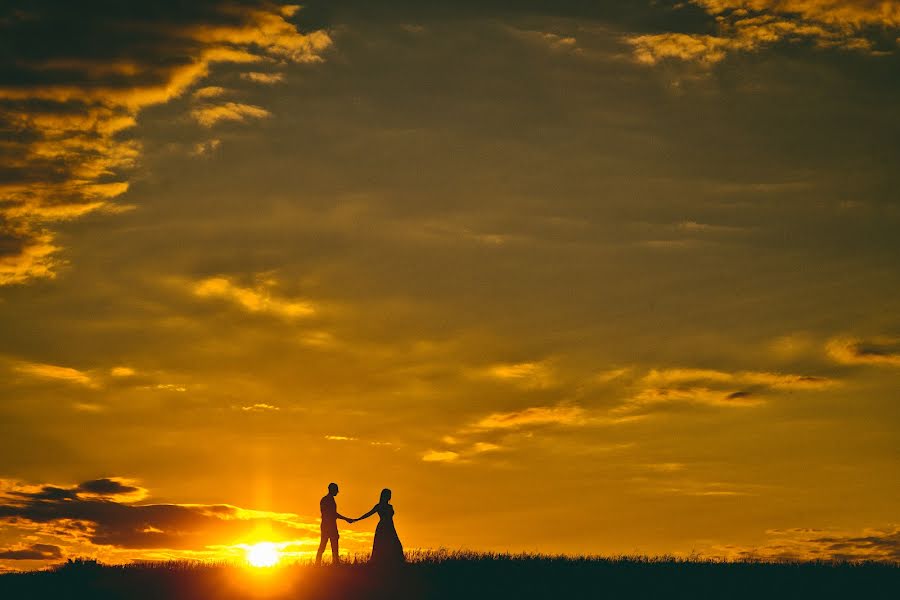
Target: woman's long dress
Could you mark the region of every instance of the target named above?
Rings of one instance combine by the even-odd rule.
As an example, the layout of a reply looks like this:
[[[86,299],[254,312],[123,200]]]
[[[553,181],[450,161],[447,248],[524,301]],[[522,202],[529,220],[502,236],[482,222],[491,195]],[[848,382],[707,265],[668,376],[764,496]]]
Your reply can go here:
[[[370,562],[377,565],[386,566],[401,564],[405,561],[402,545],[395,528],[393,520],[394,510],[392,505],[386,503],[375,506],[380,519],[375,531],[373,546]]]

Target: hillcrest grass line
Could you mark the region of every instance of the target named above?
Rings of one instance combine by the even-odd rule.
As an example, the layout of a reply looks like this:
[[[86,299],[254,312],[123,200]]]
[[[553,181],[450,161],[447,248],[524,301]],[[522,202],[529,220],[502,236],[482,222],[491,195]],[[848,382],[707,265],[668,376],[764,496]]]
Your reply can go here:
[[[900,564],[871,562],[807,562],[725,561],[663,557],[579,557],[442,552],[409,553],[410,563],[387,571],[365,565],[365,557],[354,557],[339,566],[286,565],[270,569],[252,569],[240,565],[191,562],[140,563],[114,567],[89,561],[72,561],[49,571],[0,574],[1,598],[172,600],[192,599],[237,600],[257,598],[302,600],[435,599],[459,600],[543,598],[678,599],[713,598],[747,600],[847,598],[891,598],[900,588]]]

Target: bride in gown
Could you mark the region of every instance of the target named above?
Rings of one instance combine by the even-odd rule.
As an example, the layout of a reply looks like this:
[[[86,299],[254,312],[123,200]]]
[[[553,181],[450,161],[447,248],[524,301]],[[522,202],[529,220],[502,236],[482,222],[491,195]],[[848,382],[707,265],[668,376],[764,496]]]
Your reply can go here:
[[[370,563],[383,566],[400,564],[405,561],[402,545],[393,523],[394,509],[390,503],[391,495],[391,489],[382,489],[380,500],[372,509],[360,517],[353,520],[353,522],[365,519],[377,513],[380,519],[375,531],[373,546]]]

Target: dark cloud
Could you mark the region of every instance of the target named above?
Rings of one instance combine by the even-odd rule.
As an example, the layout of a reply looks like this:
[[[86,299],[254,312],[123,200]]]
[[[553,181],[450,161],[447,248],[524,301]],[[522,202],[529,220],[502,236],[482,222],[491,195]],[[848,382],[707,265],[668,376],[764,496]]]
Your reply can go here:
[[[892,530],[872,532],[868,535],[860,536],[827,536],[814,539],[814,542],[822,545],[824,551],[838,557],[851,559],[861,557],[873,557],[896,562],[900,562],[900,527]]]
[[[245,510],[231,505],[140,504],[110,497],[132,493],[141,489],[123,484],[118,479],[104,478],[84,482],[73,487],[41,486],[35,489],[14,489],[0,496],[0,521],[33,528],[44,533],[51,531],[56,535],[64,533],[96,545],[135,549],[167,548],[172,549],[199,549],[208,545],[232,543],[263,526],[276,538],[292,539],[311,531],[310,525],[296,521],[291,516]]]
[[[50,560],[62,558],[63,554],[62,549],[58,546],[49,544],[33,544],[27,548],[0,550],[0,559],[11,560]]]
[[[10,492],[11,495],[35,501],[57,501],[72,500],[78,498],[77,489],[67,489],[54,486],[42,486],[39,491],[33,492]]]
[[[861,532],[837,531],[828,532],[820,529],[810,528],[799,528],[772,530],[767,532],[772,538],[768,544],[754,548],[732,548],[730,554],[742,558],[765,558],[779,560],[822,560],[900,562],[900,527],[893,525],[887,527],[868,529]]]
[[[124,484],[120,481],[108,478],[101,478],[80,483],[77,489],[80,491],[100,495],[106,495],[129,494],[139,492],[141,488]]]

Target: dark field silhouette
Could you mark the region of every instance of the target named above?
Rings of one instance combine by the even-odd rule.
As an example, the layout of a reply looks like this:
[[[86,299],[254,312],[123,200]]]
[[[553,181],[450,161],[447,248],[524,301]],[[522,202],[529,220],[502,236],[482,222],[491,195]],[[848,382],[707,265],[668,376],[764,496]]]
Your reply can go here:
[[[900,564],[804,562],[793,563],[729,562],[659,558],[581,558],[461,553],[427,553],[409,556],[410,562],[385,571],[358,559],[336,566],[291,565],[273,569],[250,569],[235,565],[188,563],[135,564],[127,566],[105,566],[90,562],[70,564],[50,571],[0,575],[0,598],[69,599],[101,599],[229,600],[267,598],[275,600],[434,599],[460,600],[541,598],[680,599],[714,598],[755,600],[845,598],[850,599],[895,598],[900,586]]]

